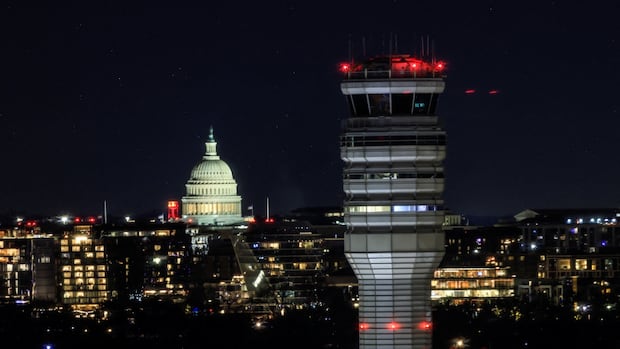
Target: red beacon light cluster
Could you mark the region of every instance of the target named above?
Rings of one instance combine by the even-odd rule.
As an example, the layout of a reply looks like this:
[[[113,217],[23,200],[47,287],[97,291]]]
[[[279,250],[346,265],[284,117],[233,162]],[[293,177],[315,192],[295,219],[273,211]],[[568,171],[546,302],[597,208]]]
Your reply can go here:
[[[368,330],[370,327],[368,323],[360,323],[359,326],[359,328],[361,331]]]
[[[76,216],[73,220],[74,223],[94,223],[96,222],[96,218],[92,216],[86,217],[84,218]]]
[[[386,57],[381,57],[376,59],[372,59],[367,62],[359,64],[354,64],[350,62],[344,62],[339,64],[339,71],[345,74],[357,73],[361,73],[366,71],[383,72],[391,71],[393,77],[403,77],[419,75],[433,75],[442,72],[446,66],[445,62],[441,61],[437,61],[427,62],[417,58],[410,57],[407,55],[397,55],[390,58]]]

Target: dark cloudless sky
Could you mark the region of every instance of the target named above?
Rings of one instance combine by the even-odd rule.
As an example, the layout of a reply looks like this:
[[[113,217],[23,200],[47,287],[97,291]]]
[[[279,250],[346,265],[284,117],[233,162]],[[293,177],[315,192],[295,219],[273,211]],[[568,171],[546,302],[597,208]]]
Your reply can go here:
[[[620,199],[618,150],[620,66],[618,6],[614,1],[396,1],[350,1],[86,2],[49,2],[37,7],[20,1],[5,2],[0,10],[1,65],[0,92],[0,212],[100,214],[105,199],[110,213],[120,215],[163,210],[168,199],[181,199],[192,167],[201,159],[210,126],[214,127],[219,153],[233,171],[244,206],[254,205],[257,214],[264,214],[266,197],[274,214],[305,206],[341,205],[342,201],[342,166],[339,150],[340,121],[348,114],[339,87],[338,62],[392,52],[419,54],[421,38],[431,38],[436,57],[447,61],[447,87],[437,110],[448,133],[445,203],[450,210],[468,215],[511,215],[530,207],[618,207]],[[476,94],[464,94],[466,89],[476,89]]]

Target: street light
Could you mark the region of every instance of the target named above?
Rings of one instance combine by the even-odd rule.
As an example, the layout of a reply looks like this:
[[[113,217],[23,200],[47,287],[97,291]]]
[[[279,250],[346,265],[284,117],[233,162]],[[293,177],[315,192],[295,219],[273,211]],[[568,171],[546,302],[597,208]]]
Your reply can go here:
[[[456,337],[458,338],[454,338],[451,346],[450,349],[461,349],[469,347],[469,339],[467,339],[463,337]]]

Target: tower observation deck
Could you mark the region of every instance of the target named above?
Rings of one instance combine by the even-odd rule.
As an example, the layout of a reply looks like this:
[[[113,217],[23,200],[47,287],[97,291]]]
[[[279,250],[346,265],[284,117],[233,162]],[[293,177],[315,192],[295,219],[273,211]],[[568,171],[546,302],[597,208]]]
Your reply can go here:
[[[344,162],[343,177],[343,188],[345,195],[344,212],[347,229],[345,236],[345,254],[358,279],[360,300],[359,315],[359,349],[416,348],[432,349],[431,279],[444,254],[444,235],[442,228],[444,213],[442,194],[444,189],[443,162],[446,152],[446,135],[439,122],[436,112],[439,98],[445,87],[444,64],[438,61],[426,62],[408,55],[391,55],[372,58],[360,63],[345,63],[340,66],[343,76],[341,88],[349,107],[349,116],[343,120],[340,141],[341,157]]]

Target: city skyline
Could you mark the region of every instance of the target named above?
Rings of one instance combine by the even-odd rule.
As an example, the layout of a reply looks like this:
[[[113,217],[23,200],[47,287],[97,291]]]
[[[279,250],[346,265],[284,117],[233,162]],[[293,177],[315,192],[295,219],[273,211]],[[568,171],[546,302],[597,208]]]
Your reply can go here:
[[[425,39],[435,56],[446,61],[447,87],[437,110],[447,133],[445,206],[451,211],[468,215],[511,215],[528,208],[619,207],[615,175],[620,165],[613,161],[618,144],[614,132],[618,125],[618,101],[614,94],[620,76],[614,64],[620,56],[613,1],[601,1],[587,8],[576,4],[524,2],[512,5],[481,2],[458,4],[392,2],[383,4],[341,2],[324,7],[292,1],[285,4],[215,4],[141,7],[137,4],[77,5],[58,7],[22,8],[15,4],[6,5],[1,24],[6,49],[1,72],[5,76],[0,106],[0,145],[5,166],[0,178],[0,212],[95,214],[102,211],[105,200],[111,215],[138,214],[156,209],[164,211],[167,200],[181,200],[191,169],[201,158],[211,125],[215,130],[220,156],[229,164],[238,183],[243,209],[253,205],[256,215],[264,214],[267,197],[274,215],[299,207],[342,205],[342,165],[339,152],[340,121],[348,114],[339,87],[338,63],[383,53],[420,53]]]

